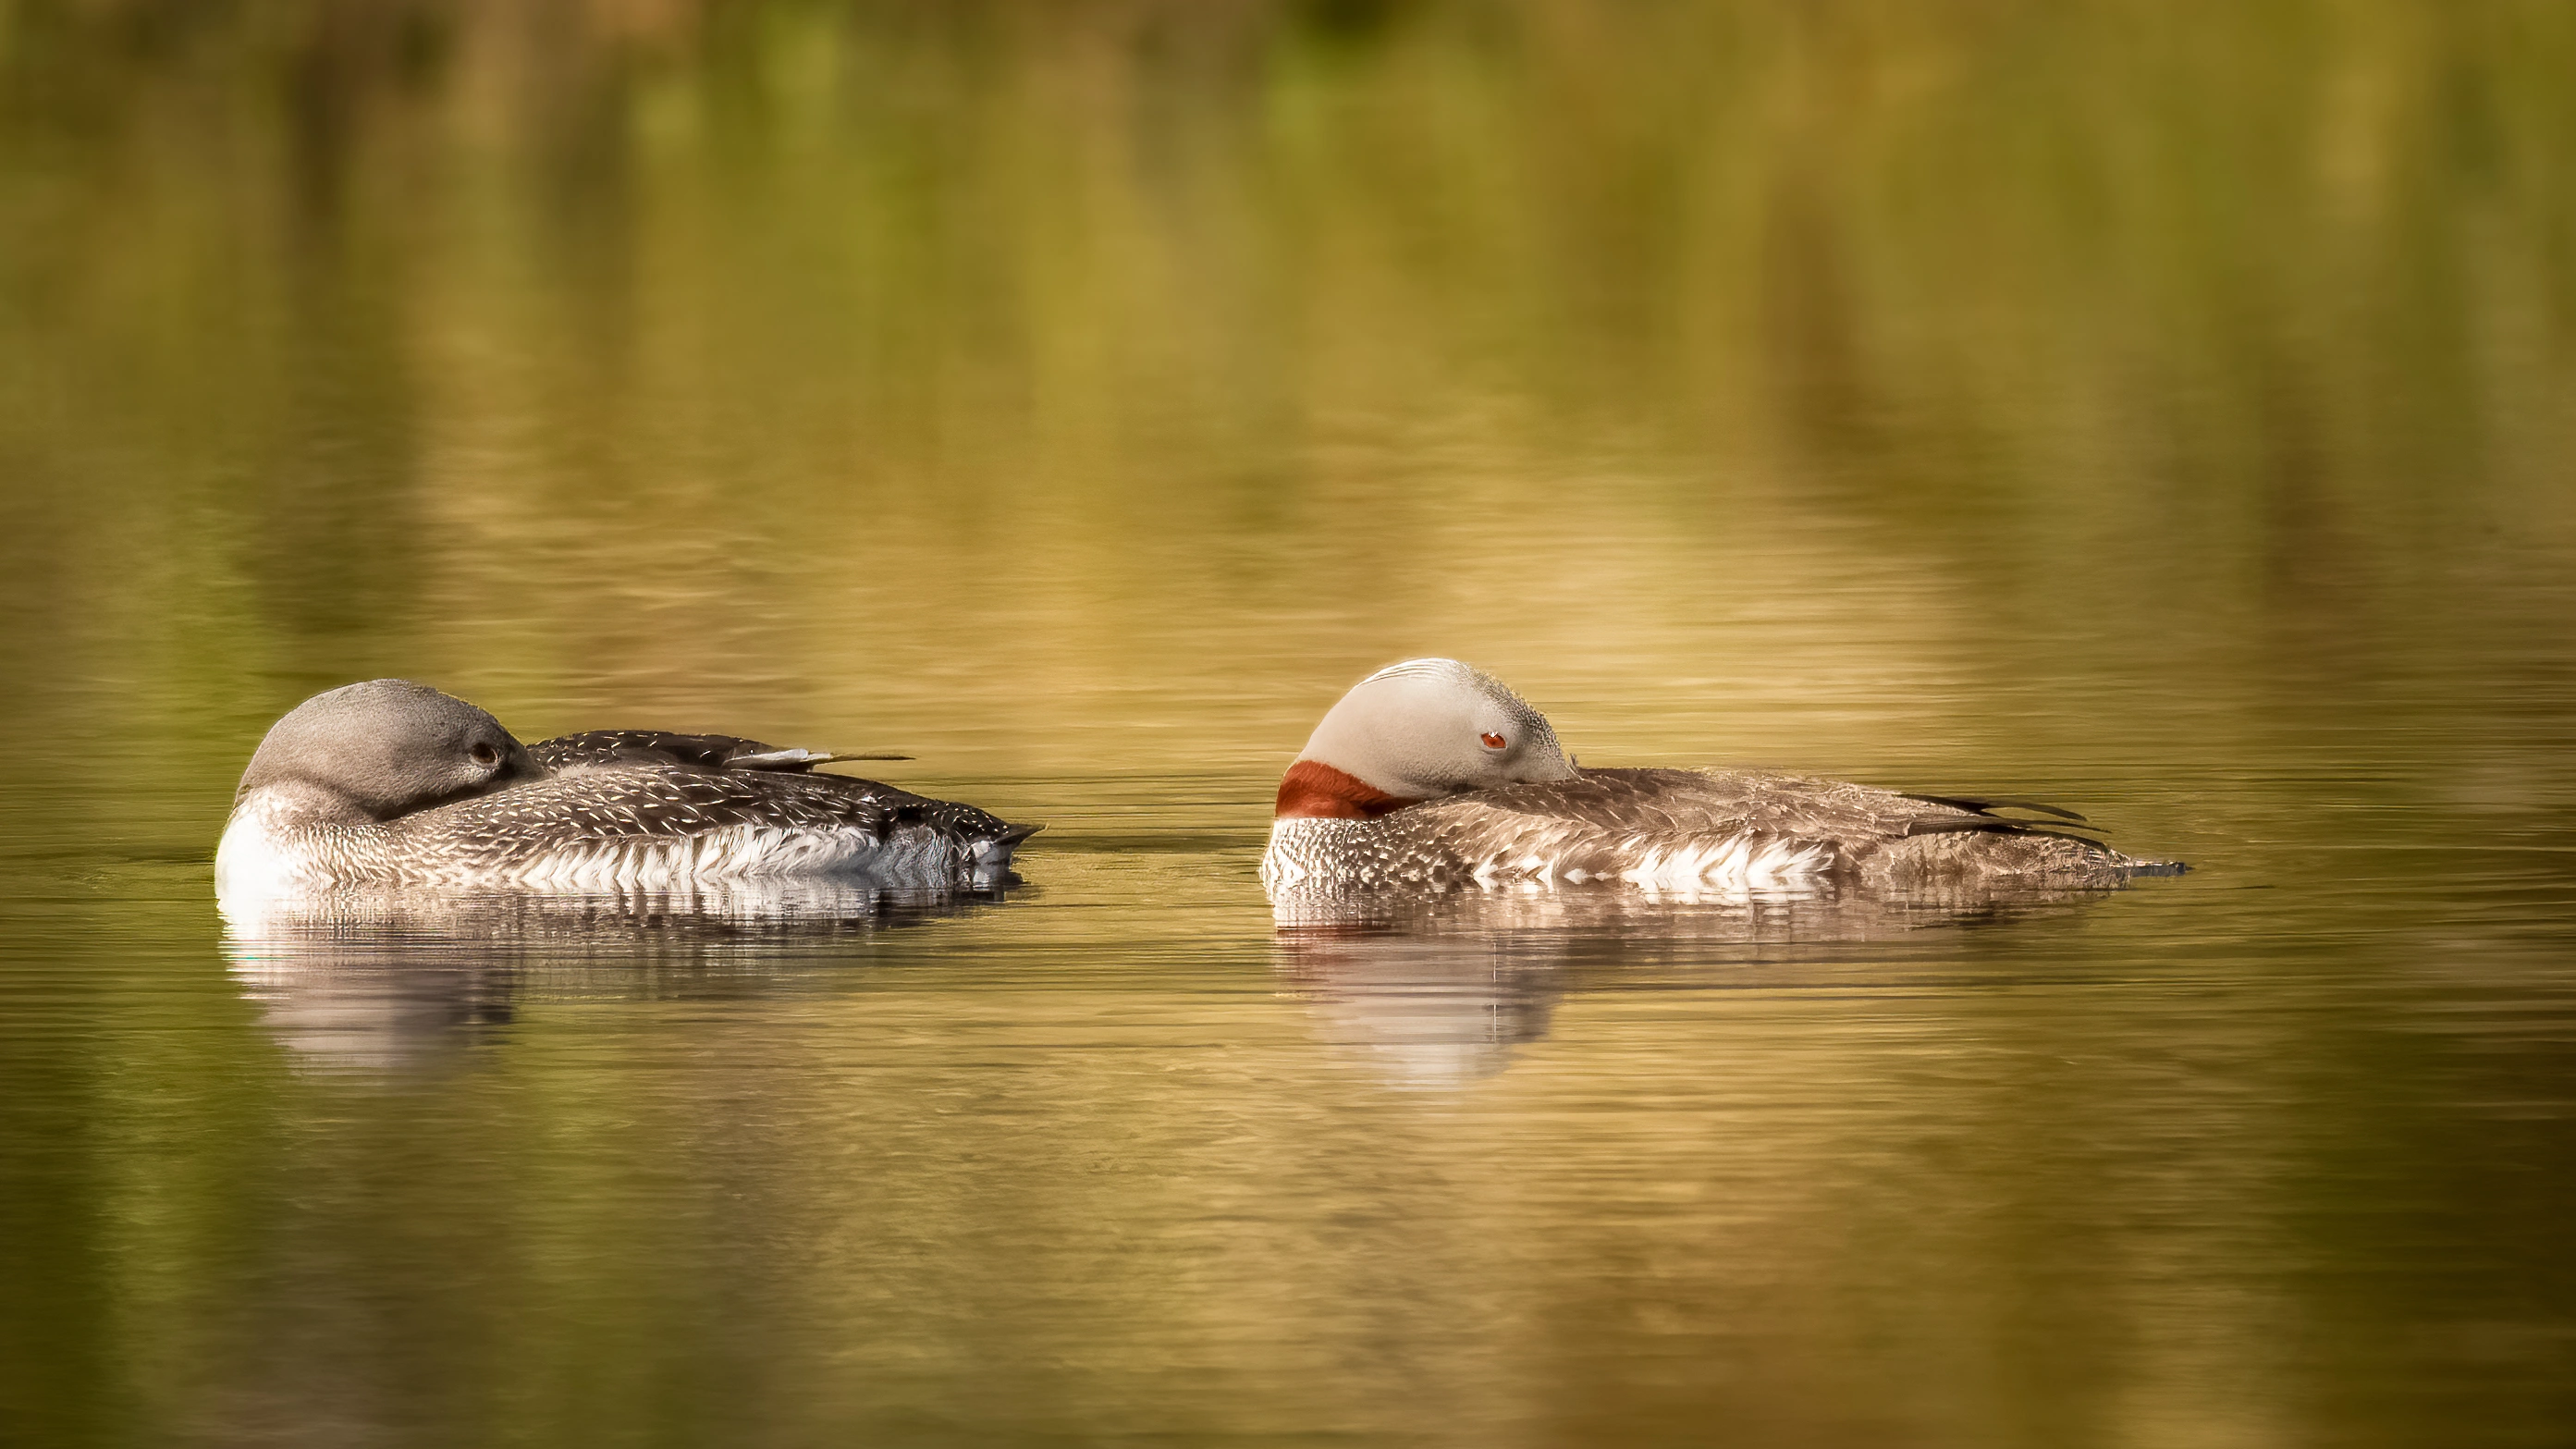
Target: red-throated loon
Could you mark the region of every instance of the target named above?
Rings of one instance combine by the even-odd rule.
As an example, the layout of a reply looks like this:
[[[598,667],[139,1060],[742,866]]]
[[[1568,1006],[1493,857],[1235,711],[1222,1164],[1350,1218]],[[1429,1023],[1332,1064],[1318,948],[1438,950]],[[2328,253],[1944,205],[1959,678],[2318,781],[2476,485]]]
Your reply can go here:
[[[1857,784],[1760,772],[1580,768],[1563,752],[1548,719],[1504,684],[1454,659],[1417,659],[1389,666],[1357,684],[1328,712],[1281,782],[1261,876],[1271,886],[1361,889],[1614,881],[1667,890],[1768,888],[1838,877],[1897,888],[1945,882],[2114,883],[2131,875],[2178,873],[2181,865],[2133,860],[2083,835],[2080,815],[2020,801],[1906,794]],[[2045,818],[2018,820],[1995,811],[2021,809]]]

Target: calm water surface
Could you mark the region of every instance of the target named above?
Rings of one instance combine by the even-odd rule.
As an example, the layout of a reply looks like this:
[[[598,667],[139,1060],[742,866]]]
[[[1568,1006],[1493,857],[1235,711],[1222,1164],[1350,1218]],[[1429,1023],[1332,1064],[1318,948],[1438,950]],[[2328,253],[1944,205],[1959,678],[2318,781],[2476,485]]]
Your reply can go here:
[[[2576,1427],[2576,99],[2576,28],[2559,6],[1984,6],[1875,10],[1528,4],[242,8],[0,4],[0,666],[13,761],[0,784],[0,1409],[13,1442],[79,1444],[1173,1444],[2552,1445]],[[525,736],[640,722],[915,755],[884,777],[1046,824],[1005,898],[930,905],[845,896],[415,901],[365,920],[225,922],[208,877],[232,782],[265,724],[318,687],[391,672],[473,697]],[[1276,774],[1341,688],[1417,652],[1470,657],[1529,693],[1587,763],[1745,763],[2062,801],[2193,874],[2106,895],[2016,902],[1697,901],[1579,893],[1422,901],[1337,925],[1276,917],[1254,874]]]

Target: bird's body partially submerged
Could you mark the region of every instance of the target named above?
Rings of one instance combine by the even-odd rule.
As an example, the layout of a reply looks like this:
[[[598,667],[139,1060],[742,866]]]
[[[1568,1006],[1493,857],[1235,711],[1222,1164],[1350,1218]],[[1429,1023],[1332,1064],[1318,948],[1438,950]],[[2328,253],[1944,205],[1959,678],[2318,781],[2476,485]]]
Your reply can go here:
[[[2141,865],[2071,833],[2071,823],[2027,821],[1844,782],[1756,772],[1705,772],[1671,769],[1589,769],[1566,781],[1517,784],[1419,804],[1370,819],[1294,818],[1276,820],[1263,870],[1272,884],[1376,888],[1618,881],[1661,890],[1780,887],[1833,876],[1898,887],[1969,878],[2009,877],[2068,882],[2136,873]]]
[[[1893,888],[1985,881],[2110,884],[2133,874],[2174,872],[2176,866],[2132,860],[2085,836],[2080,816],[2020,802],[1912,795],[1851,783],[1760,772],[1579,768],[1563,754],[1544,718],[1499,683],[1452,660],[1401,664],[1361,682],[1333,711],[1283,781],[1262,876],[1273,887],[1364,889],[1620,882],[1661,890],[1772,888],[1837,878]]]
[[[217,888],[223,892],[398,884],[579,890],[667,889],[697,880],[848,873],[920,887],[990,885],[1005,878],[1013,849],[1037,827],[1010,825],[975,807],[922,797],[869,780],[812,772],[811,766],[838,757],[725,736],[691,736],[652,731],[598,731],[522,746],[474,706],[403,681],[376,681],[317,696],[274,727],[246,772],[216,860]]]

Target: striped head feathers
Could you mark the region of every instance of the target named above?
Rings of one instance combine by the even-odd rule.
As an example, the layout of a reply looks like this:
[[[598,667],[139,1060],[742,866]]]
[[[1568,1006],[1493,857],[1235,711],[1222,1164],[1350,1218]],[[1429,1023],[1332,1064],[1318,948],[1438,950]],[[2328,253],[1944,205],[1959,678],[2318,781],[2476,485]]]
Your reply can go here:
[[[1571,779],[1576,773],[1545,717],[1503,683],[1456,660],[1427,657],[1391,665],[1359,682],[1326,714],[1282,781],[1275,809],[1277,818],[1370,818],[1419,802],[1513,783]]]
[[[398,679],[380,679],[341,687],[312,697],[279,720],[259,744],[237,788],[237,804],[260,792],[295,816],[315,823],[354,824],[389,820],[417,810],[475,796],[546,774],[520,742],[483,709],[423,685]]]

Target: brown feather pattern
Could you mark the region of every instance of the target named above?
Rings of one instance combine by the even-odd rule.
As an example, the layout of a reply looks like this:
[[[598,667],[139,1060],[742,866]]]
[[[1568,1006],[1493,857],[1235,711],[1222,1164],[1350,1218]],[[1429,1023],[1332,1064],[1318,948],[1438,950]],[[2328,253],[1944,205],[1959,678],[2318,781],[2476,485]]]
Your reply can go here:
[[[1278,821],[1266,872],[1276,881],[1378,886],[1626,879],[1669,886],[1762,884],[1837,875],[1902,886],[1950,879],[2008,877],[2108,883],[2148,868],[2092,840],[1950,804],[1859,784],[1763,772],[1588,768],[1569,780],[1511,785],[1428,802],[1369,821]]]

